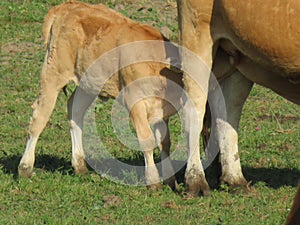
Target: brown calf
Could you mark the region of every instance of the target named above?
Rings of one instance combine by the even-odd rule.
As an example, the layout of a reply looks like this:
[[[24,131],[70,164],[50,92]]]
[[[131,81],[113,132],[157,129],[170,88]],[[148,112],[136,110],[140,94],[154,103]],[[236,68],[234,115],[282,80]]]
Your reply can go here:
[[[170,87],[174,84],[182,88],[182,75],[165,63],[166,59],[178,58],[178,50],[174,47],[167,48],[164,36],[154,28],[134,22],[127,18],[103,5],[90,5],[78,2],[68,2],[51,9],[45,19],[43,33],[47,46],[47,51],[40,78],[40,95],[33,105],[34,109],[29,128],[29,137],[25,151],[19,165],[19,176],[31,177],[35,158],[35,148],[38,137],[46,125],[53,110],[59,91],[71,81],[80,85],[69,100],[68,106],[72,144],[72,165],[76,173],[86,173],[87,171],[81,137],[82,131],[84,114],[97,95],[116,98],[124,87],[128,87],[124,92],[124,103],[130,112],[130,116],[136,130],[138,139],[145,158],[145,176],[147,185],[155,188],[160,185],[160,177],[153,158],[153,150],[156,140],[162,153],[164,178],[173,189],[176,187],[174,172],[169,159],[169,151],[170,143],[168,129],[165,135],[162,135],[162,122],[167,124],[169,116],[176,112],[176,107],[180,105],[181,91],[173,92]],[[149,123],[154,124],[155,134],[151,130]],[[144,83],[142,78],[147,78]]]

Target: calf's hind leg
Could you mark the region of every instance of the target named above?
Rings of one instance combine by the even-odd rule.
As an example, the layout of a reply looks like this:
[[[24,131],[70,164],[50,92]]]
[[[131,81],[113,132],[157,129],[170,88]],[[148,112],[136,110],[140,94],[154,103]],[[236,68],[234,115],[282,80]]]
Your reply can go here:
[[[33,114],[30,122],[29,131],[29,137],[27,141],[26,148],[21,159],[18,169],[18,172],[21,177],[31,177],[33,169],[35,158],[35,149],[37,141],[41,133],[45,127],[50,117],[55,106],[56,100],[60,89],[68,83],[68,79],[56,79],[59,77],[53,76],[57,73],[54,71],[50,71],[45,64],[41,75],[40,86],[40,93],[38,99],[34,102],[33,107]],[[67,77],[62,74],[61,73],[61,77]]]
[[[154,125],[155,134],[157,143],[159,148],[161,152],[162,170],[162,174],[165,185],[166,184],[174,191],[178,190],[178,185],[175,177],[175,173],[169,156],[170,156],[170,138],[168,124],[168,119],[165,120],[160,122],[159,122]]]
[[[145,174],[146,184],[148,188],[153,189],[158,189],[161,187],[159,174],[154,161],[153,152],[155,144],[155,138],[148,121],[147,116],[146,106],[145,106],[143,101],[138,101],[132,108],[130,112],[131,118],[133,122],[141,148],[144,154],[145,164]]]
[[[68,102],[68,115],[70,126],[70,130],[72,145],[72,165],[75,171],[75,174],[86,174],[88,171],[87,166],[86,168],[84,149],[83,151],[82,137],[83,121],[85,113],[88,108],[92,103],[96,96],[88,94],[78,87],[74,93],[73,93]]]

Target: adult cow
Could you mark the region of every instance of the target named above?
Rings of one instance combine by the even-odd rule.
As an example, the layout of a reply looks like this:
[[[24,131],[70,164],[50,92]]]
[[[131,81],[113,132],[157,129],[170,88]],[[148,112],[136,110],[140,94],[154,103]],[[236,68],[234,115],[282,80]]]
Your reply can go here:
[[[225,52],[232,57],[231,63],[235,68],[230,77],[217,77],[220,81],[226,105],[227,116],[220,114],[214,116],[215,128],[222,168],[221,182],[234,186],[241,186],[247,183],[242,173],[238,151],[238,138],[237,131],[243,105],[251,89],[254,82],[269,88],[294,103],[300,104],[300,2],[296,0],[285,1],[259,0],[244,1],[234,0],[177,0],[179,15],[180,39],[181,45],[196,53],[207,66],[211,69],[213,65],[218,68],[217,60],[222,61],[226,59],[218,54],[220,50]],[[189,148],[189,157],[185,177],[187,191],[195,195],[208,193],[209,187],[199,157],[199,135],[202,128],[203,120],[207,98],[210,74],[210,70],[206,70],[202,66],[198,66],[199,74],[184,74],[184,81],[185,87],[196,108],[197,118],[186,108],[187,129]],[[189,56],[182,53],[183,71],[191,67],[196,68]],[[211,103],[220,102],[221,97],[217,96]]]
[[[290,212],[286,221],[285,225],[296,225],[300,224],[300,183],[298,189],[298,190],[294,199],[294,201]]]

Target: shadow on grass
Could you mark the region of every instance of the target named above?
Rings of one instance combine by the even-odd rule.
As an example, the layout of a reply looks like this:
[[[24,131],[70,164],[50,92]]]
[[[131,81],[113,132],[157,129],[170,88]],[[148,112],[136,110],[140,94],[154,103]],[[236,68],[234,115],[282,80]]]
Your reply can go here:
[[[73,174],[71,163],[63,158],[60,158],[56,156],[46,155],[37,155],[36,158],[34,168],[38,168],[49,172],[60,171],[64,174]],[[10,156],[0,159],[0,167],[3,172],[7,174],[13,174],[15,179],[16,178],[18,177],[18,166],[21,159],[21,156],[17,155],[12,155],[14,156]]]
[[[247,180],[252,182],[254,184],[258,182],[262,182],[266,183],[267,186],[272,188],[277,189],[283,186],[290,186],[297,187],[300,177],[300,171],[296,169],[281,168],[260,168],[244,167],[243,169],[244,175]]]
[[[243,172],[246,179],[254,184],[258,182],[264,182],[268,187],[276,189],[285,186],[291,186],[296,187],[300,178],[300,171],[296,169],[262,168],[243,167]],[[35,167],[46,171],[53,172],[57,171],[67,175],[73,175],[74,173],[69,159],[60,158],[56,156],[46,155],[36,155]],[[18,176],[17,168],[21,158],[18,154],[13,156],[10,156],[0,159],[0,169],[7,174],[13,174],[16,179]],[[132,171],[132,166],[130,171],[122,171],[117,168],[112,168],[111,159],[106,159],[101,161],[102,165],[101,166],[102,171],[109,171],[109,175],[117,177],[122,176],[127,173],[134,173],[137,177],[138,180],[143,178],[144,174],[142,170],[136,171]],[[218,187],[218,178],[220,174],[215,168],[217,167],[208,167],[205,172],[207,179],[213,189]],[[176,177],[179,183],[183,183],[186,166],[185,162],[181,161],[171,161],[176,171]],[[142,156],[134,159],[117,159],[122,163],[130,165],[140,166],[144,166],[144,158]],[[89,166],[91,171],[96,166]],[[159,165],[158,169],[161,174],[161,168]],[[159,162],[159,159],[155,160]]]

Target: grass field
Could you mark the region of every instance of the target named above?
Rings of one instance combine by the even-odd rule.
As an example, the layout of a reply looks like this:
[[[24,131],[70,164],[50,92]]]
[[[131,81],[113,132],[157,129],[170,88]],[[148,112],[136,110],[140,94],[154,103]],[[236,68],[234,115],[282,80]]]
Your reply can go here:
[[[253,190],[246,194],[231,194],[226,187],[212,190],[211,196],[207,198],[186,199],[165,187],[161,191],[155,192],[148,190],[144,187],[122,185],[101,177],[92,170],[88,176],[74,176],[71,164],[71,149],[66,110],[67,96],[60,94],[55,110],[47,127],[42,134],[37,146],[35,176],[29,179],[20,179],[17,175],[17,167],[25,146],[29,121],[32,112],[31,105],[38,94],[38,79],[45,52],[41,35],[42,22],[49,8],[62,2],[58,0],[2,0],[0,4],[0,106],[0,147],[0,224],[209,224],[230,224],[234,225],[261,224],[270,225],[283,224],[290,208],[300,174],[300,108],[269,91],[258,86],[254,87],[244,109],[239,132],[240,136],[240,152],[242,165],[246,178],[252,182]],[[175,0],[140,1],[132,6],[135,1],[98,1],[94,0],[86,2],[94,3],[99,2],[105,3],[136,20],[153,25],[162,30],[173,40],[177,40],[177,29]],[[99,121],[99,131],[110,151],[119,158],[144,164],[140,154],[123,150],[122,144],[118,142],[111,127],[110,113],[112,101],[97,105],[97,109],[101,114]],[[176,143],[180,129],[180,122],[176,116],[171,122],[172,139]],[[183,181],[182,173],[179,173],[179,180]]]

